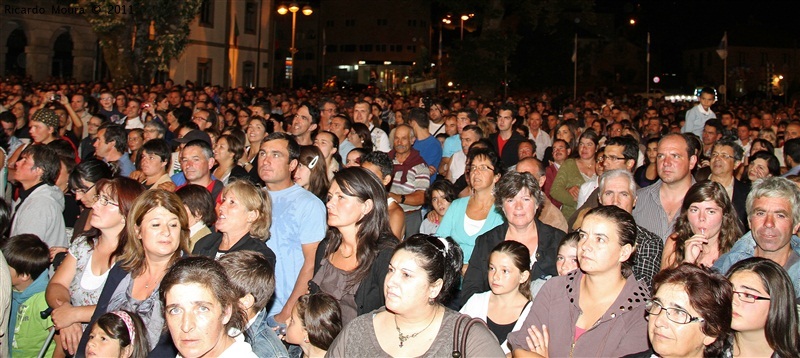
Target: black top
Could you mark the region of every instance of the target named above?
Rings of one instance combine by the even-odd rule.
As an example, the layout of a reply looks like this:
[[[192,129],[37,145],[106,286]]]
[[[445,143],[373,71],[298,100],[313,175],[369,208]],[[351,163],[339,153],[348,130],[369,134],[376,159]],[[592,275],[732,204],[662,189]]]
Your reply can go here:
[[[516,131],[512,131],[512,134],[506,142],[503,148],[502,154],[500,154],[498,143],[498,139],[499,133],[495,133],[490,135],[489,139],[493,145],[494,149],[500,157],[502,162],[502,166],[504,170],[511,166],[516,165],[519,160],[518,155],[518,145],[526,139]]]
[[[217,232],[208,235],[199,240],[195,245],[192,254],[196,256],[205,256],[216,260],[217,253],[226,253],[247,250],[259,252],[269,261],[272,269],[274,270],[276,261],[276,256],[272,250],[261,240],[251,236],[249,233],[244,236],[228,250],[223,252],[219,250],[223,235],[222,233]]]

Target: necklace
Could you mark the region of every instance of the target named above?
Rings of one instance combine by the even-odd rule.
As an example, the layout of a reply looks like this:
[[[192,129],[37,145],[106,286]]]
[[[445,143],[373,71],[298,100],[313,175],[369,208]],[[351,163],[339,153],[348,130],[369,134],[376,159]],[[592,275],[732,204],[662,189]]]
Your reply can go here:
[[[348,259],[354,255],[356,251],[355,250],[349,255],[345,256],[343,253],[340,246],[340,248],[336,251],[338,251],[341,257],[345,259]]]
[[[410,335],[402,333],[397,323],[396,314],[394,316],[394,320],[397,332],[398,332],[399,346],[401,349],[404,345],[404,342],[411,338],[415,338],[419,334],[426,330],[432,323],[437,315],[437,310],[435,310],[434,314],[432,319],[426,327],[419,331]]]

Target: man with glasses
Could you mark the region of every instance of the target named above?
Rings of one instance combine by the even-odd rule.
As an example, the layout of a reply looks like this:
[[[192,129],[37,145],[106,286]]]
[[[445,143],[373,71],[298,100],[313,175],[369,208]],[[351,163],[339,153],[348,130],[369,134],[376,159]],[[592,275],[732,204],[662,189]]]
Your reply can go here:
[[[31,145],[23,150],[16,164],[16,170],[13,179],[21,185],[19,196],[12,204],[12,215],[10,237],[22,234],[35,234],[52,249],[57,247],[66,248],[69,243],[66,235],[63,211],[65,207],[64,194],[55,184],[61,168],[60,160],[57,153],[52,149],[44,145]]]
[[[724,254],[714,263],[714,267],[721,272],[727,272],[733,264],[747,258],[754,257],[761,257],[770,259],[782,266],[788,273],[794,286],[796,297],[800,291],[800,238],[794,234],[800,230],[800,188],[790,180],[780,177],[770,177],[755,182],[746,200],[746,210],[751,230],[735,243],[729,252]]]
[[[198,127],[201,131],[205,131],[207,129],[216,127],[217,123],[217,117],[216,113],[212,110],[201,109],[195,112],[192,118],[193,122],[198,125]]]
[[[746,206],[746,199],[750,189],[750,185],[742,182],[735,178],[734,173],[742,163],[744,152],[741,146],[728,139],[725,139],[715,142],[711,148],[710,155],[710,166],[699,169],[695,175],[695,181],[710,180],[719,183],[724,187],[732,204],[736,211],[745,232],[750,228],[747,223]]]
[[[336,103],[329,99],[324,99],[321,104],[319,108],[320,114],[319,127],[321,131],[330,131],[331,122],[333,117],[337,114],[337,107]]]

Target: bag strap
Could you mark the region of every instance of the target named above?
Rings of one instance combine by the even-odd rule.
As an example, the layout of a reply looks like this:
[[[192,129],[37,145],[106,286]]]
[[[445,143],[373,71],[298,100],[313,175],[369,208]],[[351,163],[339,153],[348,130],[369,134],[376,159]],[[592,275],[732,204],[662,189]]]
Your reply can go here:
[[[479,323],[485,325],[484,321],[478,318],[473,318],[465,314],[461,314],[456,321],[454,329],[452,358],[466,358],[466,349],[468,333],[472,326]]]

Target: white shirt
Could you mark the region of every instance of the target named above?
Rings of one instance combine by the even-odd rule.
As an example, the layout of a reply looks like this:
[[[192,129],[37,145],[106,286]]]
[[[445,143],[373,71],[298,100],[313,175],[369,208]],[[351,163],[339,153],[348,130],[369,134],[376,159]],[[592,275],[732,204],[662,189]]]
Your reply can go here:
[[[546,149],[552,145],[552,141],[549,135],[544,131],[540,129],[538,132],[538,137],[534,136],[532,132],[529,135],[529,139],[533,140],[536,144],[536,156],[538,160],[543,160]]]

